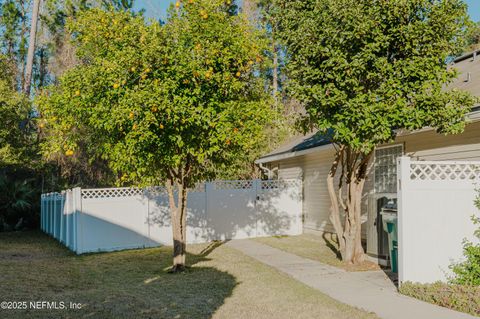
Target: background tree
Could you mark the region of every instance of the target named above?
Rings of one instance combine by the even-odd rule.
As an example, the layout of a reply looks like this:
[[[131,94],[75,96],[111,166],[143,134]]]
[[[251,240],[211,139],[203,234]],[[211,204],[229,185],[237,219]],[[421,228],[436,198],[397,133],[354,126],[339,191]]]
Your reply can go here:
[[[38,20],[40,5],[41,0],[33,0],[33,7],[31,15],[30,33],[29,42],[25,73],[26,71],[25,78],[24,91],[27,96],[30,95],[31,82],[33,69],[34,56],[35,52],[36,38],[38,24]]]
[[[332,204],[330,218],[338,238],[339,248],[343,260],[351,264],[363,261],[364,253],[361,243],[361,199],[369,162],[376,145],[393,141],[400,129],[413,130],[428,126],[445,133],[457,133],[463,130],[465,116],[473,104],[473,99],[466,93],[444,90],[444,85],[457,75],[446,67],[447,58],[463,46],[462,41],[468,20],[466,4],[459,0],[410,0],[388,1],[354,0],[275,0],[279,10],[279,24],[280,34],[287,48],[289,61],[288,65],[291,94],[302,102],[307,112],[302,123],[305,131],[315,127],[330,137],[336,149],[335,155],[327,180],[328,189]],[[339,181],[338,186],[333,185],[336,177]]]
[[[476,50],[480,50],[480,22],[478,22],[473,24],[469,31],[467,35],[466,44],[467,45],[466,49],[466,53],[469,53]]]
[[[2,119],[0,122],[0,169],[8,165],[16,165],[25,161],[28,153],[28,146],[30,142],[28,131],[27,122],[30,116],[30,105],[27,100],[22,94],[17,92],[13,87],[15,70],[11,65],[8,57],[0,55],[0,118]]]
[[[59,84],[48,89],[38,101],[45,129],[49,132],[42,148],[45,155],[63,153],[75,160],[77,150],[83,143],[90,160],[105,159],[120,183],[133,183],[139,185],[165,184],[168,193],[173,231],[174,256],[172,271],[181,271],[185,266],[187,189],[199,181],[214,177],[237,158],[249,153],[264,137],[264,127],[272,117],[268,96],[264,94],[263,83],[255,74],[262,60],[263,44],[257,32],[244,17],[236,15],[236,5],[219,0],[179,3],[172,9],[164,26],[158,23],[146,24],[143,19],[128,13],[107,12],[96,9],[82,13],[70,24],[70,31],[74,34],[77,53],[82,60],[87,62],[68,71],[61,77]]]

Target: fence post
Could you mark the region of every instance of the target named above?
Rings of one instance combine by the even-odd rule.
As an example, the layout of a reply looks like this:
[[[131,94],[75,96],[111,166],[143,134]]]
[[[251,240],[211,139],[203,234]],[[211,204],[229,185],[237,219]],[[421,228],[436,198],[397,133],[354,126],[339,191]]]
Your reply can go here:
[[[258,237],[260,232],[259,231],[259,220],[262,213],[259,208],[258,201],[260,200],[261,186],[261,180],[256,178],[253,182],[253,187],[252,191],[254,196],[254,207],[255,211],[254,216],[256,217],[255,224],[255,237]],[[263,231],[262,234],[263,236]]]
[[[59,211],[59,222],[60,220],[59,226],[60,224],[59,231],[59,241],[64,244],[65,244],[64,234],[65,232],[64,221],[65,215],[66,195],[66,191],[62,191],[61,193],[61,197]]]
[[[72,212],[73,214],[72,207],[72,190],[67,190],[65,194],[65,206],[64,210],[65,226],[64,232],[65,240],[65,244],[68,248],[72,249],[72,229],[71,231],[72,223]]]
[[[212,182],[205,182],[205,219],[207,222],[208,224],[209,219],[209,213],[211,213],[209,205],[209,196],[213,190],[214,188],[214,186]],[[211,225],[207,225],[204,226],[208,229]],[[206,235],[206,231],[205,231],[201,233]]]
[[[404,264],[404,227],[406,208],[408,194],[403,191],[407,188],[410,181],[409,174],[410,176],[410,165],[411,159],[407,156],[402,156],[397,158],[397,210],[398,244],[398,268],[399,284],[402,284],[405,269]]]
[[[49,193],[48,198],[48,233],[51,237],[52,236],[53,216],[53,212],[52,197],[52,193]]]
[[[56,192],[54,198],[54,210],[53,216],[54,220],[53,225],[53,237],[58,240],[57,228],[58,212],[57,214],[58,208],[58,192]]]
[[[43,198],[43,194],[41,194],[41,199],[40,216],[40,227],[41,231],[44,231],[43,225],[44,219],[43,213],[44,203]]]
[[[82,205],[81,188],[77,187],[72,189],[72,202],[73,224],[72,222],[73,247],[76,254],[79,254],[83,252],[83,237],[81,216],[82,214]]]

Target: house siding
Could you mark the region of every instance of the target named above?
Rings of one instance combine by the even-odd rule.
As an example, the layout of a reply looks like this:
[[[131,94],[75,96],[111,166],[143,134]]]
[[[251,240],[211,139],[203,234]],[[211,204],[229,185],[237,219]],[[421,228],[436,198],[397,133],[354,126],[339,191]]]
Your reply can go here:
[[[304,225],[305,232],[333,232],[333,228],[329,220],[330,208],[330,201],[327,190],[326,180],[334,155],[334,148],[328,148],[304,155],[271,163],[272,167],[278,167],[278,178],[303,178],[303,193],[304,199],[303,203]],[[480,160],[480,121],[468,124],[463,134],[445,136],[431,130],[398,137],[391,145],[398,144],[403,144],[405,153],[416,160]],[[368,196],[374,192],[374,170],[370,169],[364,189],[362,204],[362,234],[365,239],[367,225],[366,220],[368,209]],[[370,167],[374,164],[372,159]]]
[[[467,125],[466,129],[462,134],[448,135],[439,134],[433,131],[422,132],[399,137],[397,141],[404,144],[406,154],[416,160],[480,160],[480,122],[474,122]]]

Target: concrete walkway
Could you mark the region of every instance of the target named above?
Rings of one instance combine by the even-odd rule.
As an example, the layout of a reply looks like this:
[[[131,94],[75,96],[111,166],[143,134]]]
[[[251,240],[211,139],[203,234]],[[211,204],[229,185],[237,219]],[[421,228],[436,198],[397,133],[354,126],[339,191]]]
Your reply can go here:
[[[226,244],[236,249],[251,257],[280,271],[311,287],[320,291],[341,302],[375,313],[381,318],[388,319],[420,318],[425,319],[448,319],[477,318],[469,315],[427,303],[399,294],[390,279],[381,271],[355,272],[347,272],[338,268],[323,264],[319,262],[303,258],[251,240],[232,240]]]

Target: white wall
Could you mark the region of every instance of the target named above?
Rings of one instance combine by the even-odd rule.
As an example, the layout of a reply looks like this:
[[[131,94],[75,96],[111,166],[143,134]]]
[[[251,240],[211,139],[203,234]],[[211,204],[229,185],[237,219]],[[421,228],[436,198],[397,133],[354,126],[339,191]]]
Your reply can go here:
[[[450,274],[449,265],[463,258],[462,243],[464,239],[474,240],[473,232],[475,228],[470,218],[473,214],[478,214],[478,209],[474,206],[475,190],[480,181],[480,162],[460,162],[412,161],[407,157],[400,157],[397,162],[398,178],[399,268],[399,278],[400,282],[408,281],[426,283],[438,281],[446,281]]]
[[[160,188],[145,190],[134,188],[112,188],[110,189],[77,189],[59,193],[42,195],[41,222],[43,230],[62,242],[68,247],[78,253],[158,246],[172,244],[172,232],[168,199],[164,190]],[[302,233],[302,200],[300,180],[279,180],[271,181],[248,180],[244,181],[219,181],[203,184],[188,193],[187,202],[187,243],[200,243],[218,240],[237,239],[277,235],[297,235]]]

